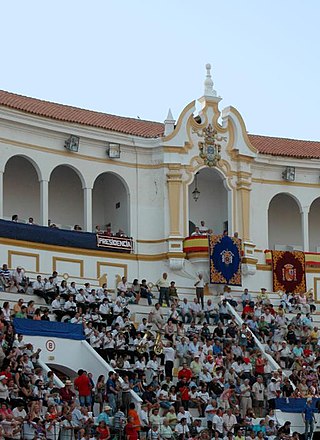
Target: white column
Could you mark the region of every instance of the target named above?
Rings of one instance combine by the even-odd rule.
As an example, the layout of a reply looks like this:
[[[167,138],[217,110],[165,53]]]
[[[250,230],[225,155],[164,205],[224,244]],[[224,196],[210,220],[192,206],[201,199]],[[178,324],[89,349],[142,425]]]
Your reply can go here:
[[[46,180],[41,180],[40,183],[40,224],[43,226],[48,226],[48,192],[49,182]]]
[[[3,173],[4,172],[0,171],[0,218],[3,218],[3,203],[4,205],[3,196]]]
[[[304,252],[309,252],[309,207],[303,207],[303,209],[301,212],[302,234],[303,232],[303,248]]]
[[[84,229],[88,232],[92,232],[92,188],[83,188],[84,208]]]

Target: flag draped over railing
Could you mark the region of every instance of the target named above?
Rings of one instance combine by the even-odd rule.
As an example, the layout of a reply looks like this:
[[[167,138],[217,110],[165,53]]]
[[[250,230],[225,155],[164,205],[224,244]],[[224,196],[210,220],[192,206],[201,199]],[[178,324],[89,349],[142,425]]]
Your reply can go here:
[[[241,240],[236,237],[232,237],[221,235],[211,235],[208,237],[209,241],[210,275],[210,284],[226,284],[236,286],[242,286],[241,267]]]

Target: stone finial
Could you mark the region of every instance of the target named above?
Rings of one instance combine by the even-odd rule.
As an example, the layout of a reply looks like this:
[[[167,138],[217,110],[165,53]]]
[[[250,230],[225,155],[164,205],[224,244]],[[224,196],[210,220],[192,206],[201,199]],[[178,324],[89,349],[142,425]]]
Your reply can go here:
[[[168,113],[168,114],[164,122],[165,128],[164,135],[166,136],[170,134],[174,131],[175,123],[176,122],[175,119],[174,120],[170,107]]]
[[[217,92],[213,89],[213,81],[211,75],[211,66],[209,63],[205,65],[207,72],[205,81],[204,82],[204,96],[208,96],[215,97],[217,96]]]

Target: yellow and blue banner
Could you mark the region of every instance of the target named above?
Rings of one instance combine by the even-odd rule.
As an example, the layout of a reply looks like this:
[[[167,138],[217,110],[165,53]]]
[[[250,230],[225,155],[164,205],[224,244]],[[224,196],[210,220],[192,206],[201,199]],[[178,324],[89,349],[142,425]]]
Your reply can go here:
[[[236,286],[242,286],[241,265],[241,241],[239,238],[220,235],[211,235],[208,237],[209,241],[210,271],[210,284],[226,284]]]

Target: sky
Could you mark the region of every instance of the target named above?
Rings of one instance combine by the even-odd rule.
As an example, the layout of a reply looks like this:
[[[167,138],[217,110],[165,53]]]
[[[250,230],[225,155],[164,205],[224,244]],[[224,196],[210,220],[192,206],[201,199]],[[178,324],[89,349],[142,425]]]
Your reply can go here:
[[[320,129],[318,103],[320,99],[319,75],[320,59],[320,2],[316,0],[230,0],[226,1],[206,0],[46,0],[0,0],[1,27],[0,89],[42,99],[118,115],[158,121],[164,121],[170,107],[176,120],[187,103],[202,96],[206,62],[211,63],[214,87],[223,99],[220,108],[232,105],[240,112],[250,133],[303,139],[320,140]]]

